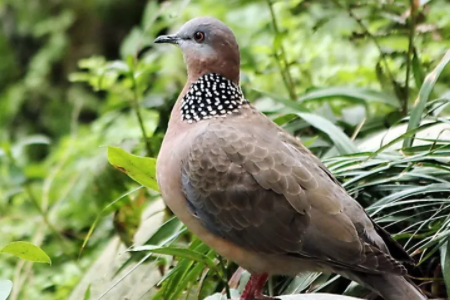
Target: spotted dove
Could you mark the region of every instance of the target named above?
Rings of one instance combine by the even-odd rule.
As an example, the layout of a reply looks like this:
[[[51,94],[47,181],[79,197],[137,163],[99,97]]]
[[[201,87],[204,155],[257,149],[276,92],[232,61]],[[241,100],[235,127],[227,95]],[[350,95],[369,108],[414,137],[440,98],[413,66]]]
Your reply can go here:
[[[160,36],[154,42],[176,44],[182,49],[189,77],[172,111],[169,124],[157,162],[157,180],[166,204],[192,232],[221,255],[235,262],[253,274],[241,295],[242,300],[273,299],[261,293],[268,276],[274,274],[296,275],[303,271],[335,272],[359,283],[388,300],[418,300],[427,298],[405,277],[406,270],[402,263],[411,262],[411,258],[383,229],[373,222],[360,205],[351,197],[323,164],[302,143],[255,109],[245,98],[239,85],[240,63],[239,49],[232,31],[220,21],[209,17],[202,17],[186,22],[176,34]]]

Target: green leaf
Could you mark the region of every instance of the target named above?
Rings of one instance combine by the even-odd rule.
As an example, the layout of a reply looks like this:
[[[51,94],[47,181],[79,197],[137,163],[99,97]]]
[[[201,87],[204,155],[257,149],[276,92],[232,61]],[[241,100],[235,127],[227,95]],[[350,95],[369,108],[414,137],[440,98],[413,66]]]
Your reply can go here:
[[[115,71],[121,74],[125,74],[131,71],[130,70],[129,66],[123,61],[117,60],[108,63],[105,68],[105,71]]]
[[[141,157],[133,155],[127,152],[122,149],[115,147],[108,147],[108,159],[111,165],[125,173],[131,178],[141,184],[153,190],[159,191],[156,179],[156,159],[153,158]]]
[[[51,260],[47,254],[42,250],[38,247],[29,242],[21,241],[16,241],[18,242],[13,242],[0,249],[0,253],[8,253],[20,258],[30,261],[34,262],[51,264]]]
[[[91,292],[91,284],[89,284],[86,290],[84,295],[83,300],[90,300]]]
[[[450,241],[445,242],[440,248],[441,258],[441,262],[442,274],[443,274],[447,292],[448,295],[450,295]]]
[[[177,252],[176,256],[181,257],[175,267],[168,272],[160,281],[162,284],[161,288],[155,297],[151,298],[154,300],[172,300],[181,299],[180,296],[181,292],[187,288],[192,283],[196,282],[201,273],[201,271],[207,264],[223,281],[224,275],[222,271],[214,264],[213,260],[215,256],[214,252],[200,240],[196,239],[190,244],[189,249],[184,249],[169,247],[173,249]],[[184,253],[191,253],[187,255],[180,254],[179,250],[185,250]],[[205,260],[211,262],[206,264]],[[195,264],[195,262],[200,262],[200,264]]]
[[[144,244],[156,245],[160,245],[164,244],[167,240],[171,240],[173,235],[178,232],[179,232],[182,226],[182,224],[178,218],[174,217],[172,217],[159,227],[158,229]]]
[[[303,103],[298,103],[300,102],[290,100],[284,97],[277,94],[270,93],[259,89],[253,89],[253,90],[282,104],[294,110],[294,112],[299,112],[297,111],[305,112],[309,112],[309,110],[308,109],[304,107]]]
[[[174,300],[180,299],[179,295],[188,287],[191,282],[195,282],[201,275],[203,271],[205,268],[205,266],[201,264],[195,264],[189,271],[185,273],[182,279],[177,282],[176,287],[174,290],[172,298]]]
[[[397,98],[390,94],[374,90],[362,88],[352,87],[331,87],[329,88],[325,88],[313,90],[309,92],[298,98],[298,102],[314,101],[319,100],[323,100],[335,98],[342,98],[354,101],[354,102],[362,104],[367,104],[371,102],[376,102],[395,107],[399,107],[399,102]]]
[[[183,229],[183,225],[180,220],[176,217],[172,217],[159,227],[155,233],[143,244],[146,245],[152,245],[163,246],[174,240],[178,236],[182,234],[185,229]],[[117,270],[115,273],[116,276],[119,273],[135,259],[132,255],[131,257],[124,262]]]
[[[450,51],[449,49],[433,71],[427,75],[423,84],[419,92],[418,98],[411,112],[411,114],[407,129],[409,131],[415,128],[420,124],[424,110],[432,92],[435,85],[440,75],[446,66],[450,61]],[[404,139],[403,147],[411,147],[413,143],[414,136]]]
[[[383,91],[390,92],[392,93],[393,91],[393,86],[391,81],[389,77],[383,69],[381,60],[379,60],[376,65],[375,69],[377,77],[378,80]],[[400,101],[398,99],[397,101],[397,107],[399,107],[399,105]]]
[[[6,300],[12,291],[13,285],[12,281],[8,280],[0,280],[0,300]]]
[[[101,219],[102,217],[106,216],[124,205],[129,202],[129,200],[128,196],[142,188],[142,186],[139,187],[134,189],[123,194],[119,197],[110,203],[101,210],[92,224],[84,240],[79,252],[79,257],[80,259],[81,255],[85,248],[96,227],[98,223]]]
[[[297,114],[298,116],[307,122],[327,135],[332,140],[340,154],[350,154],[355,153],[359,151],[352,141],[345,134],[341,129],[328,120],[320,116],[310,113],[306,113],[302,112]]]
[[[418,89],[421,86],[424,81],[425,77],[422,66],[420,60],[416,51],[415,51],[413,56],[412,63],[412,69],[415,81],[415,83]]]
[[[152,26],[153,26],[156,20],[161,14],[163,10],[159,9],[159,2],[149,1],[146,6],[142,17],[142,27],[146,33]]]

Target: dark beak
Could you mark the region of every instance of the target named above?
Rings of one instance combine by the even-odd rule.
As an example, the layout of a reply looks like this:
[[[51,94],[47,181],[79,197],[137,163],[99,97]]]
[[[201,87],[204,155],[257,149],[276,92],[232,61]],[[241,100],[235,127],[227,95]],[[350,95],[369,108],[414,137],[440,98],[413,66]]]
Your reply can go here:
[[[177,35],[164,35],[157,37],[154,41],[154,43],[163,43],[178,44],[179,38]]]

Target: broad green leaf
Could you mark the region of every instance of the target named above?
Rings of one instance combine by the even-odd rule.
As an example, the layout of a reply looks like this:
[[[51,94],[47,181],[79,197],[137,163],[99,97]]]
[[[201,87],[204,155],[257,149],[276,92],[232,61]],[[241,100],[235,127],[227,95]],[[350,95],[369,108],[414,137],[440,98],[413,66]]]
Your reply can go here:
[[[395,107],[399,107],[399,102],[397,98],[390,94],[382,92],[369,89],[353,87],[331,87],[329,88],[325,88],[313,90],[308,92],[299,98],[298,97],[298,102],[302,102],[320,100],[330,99],[337,98],[343,98],[347,99],[363,104],[367,104],[371,102],[376,102]]]
[[[34,262],[51,264],[51,260],[47,254],[42,250],[38,247],[29,242],[21,241],[16,241],[18,242],[13,242],[0,249],[0,253],[8,253],[20,258],[30,261]]]
[[[435,85],[440,75],[446,66],[450,61],[450,51],[449,49],[433,71],[427,75],[423,84],[419,92],[419,95],[411,112],[411,114],[407,129],[409,131],[416,128],[420,124],[424,110],[432,92]],[[403,147],[411,147],[414,139],[414,135],[404,140]]]
[[[111,165],[125,173],[131,178],[141,184],[147,187],[156,191],[160,191],[159,190],[156,180],[156,159],[153,158],[141,157],[133,155],[127,152],[122,149],[115,147],[108,147],[108,159]]]
[[[303,113],[297,113],[298,116],[307,122],[327,135],[333,142],[340,153],[341,154],[349,154],[358,152],[357,148],[347,135],[346,137],[344,132],[330,121],[320,116],[314,114],[301,112]]]
[[[8,280],[0,280],[0,300],[6,300],[12,291],[13,285],[12,281]]]

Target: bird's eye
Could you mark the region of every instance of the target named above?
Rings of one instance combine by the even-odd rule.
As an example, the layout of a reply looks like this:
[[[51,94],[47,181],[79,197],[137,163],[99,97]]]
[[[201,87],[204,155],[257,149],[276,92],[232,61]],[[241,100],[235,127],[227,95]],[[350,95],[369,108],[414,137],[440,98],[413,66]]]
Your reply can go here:
[[[204,40],[205,34],[203,32],[199,31],[197,31],[196,33],[195,31],[194,37],[195,41],[199,43],[203,41]]]

